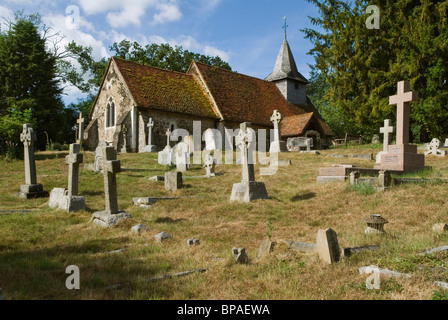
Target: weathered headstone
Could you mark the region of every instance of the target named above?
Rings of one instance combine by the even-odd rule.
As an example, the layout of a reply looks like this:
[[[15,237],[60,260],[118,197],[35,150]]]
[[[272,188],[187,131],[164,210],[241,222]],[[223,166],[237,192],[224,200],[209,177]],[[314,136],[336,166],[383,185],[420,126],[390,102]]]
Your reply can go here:
[[[161,243],[166,240],[171,239],[172,237],[171,235],[165,232],[162,232],[155,235],[155,240],[160,243]]]
[[[318,254],[321,260],[329,264],[335,263],[339,261],[341,256],[341,251],[340,249],[336,232],[333,229],[329,228],[325,230],[319,230],[317,234],[316,241],[317,248]]]
[[[66,162],[69,166],[68,175],[68,186],[67,190],[59,188],[55,188],[51,191],[49,205],[52,208],[59,208],[68,212],[74,212],[86,209],[86,206],[84,197],[78,195],[79,173],[79,166],[83,161],[83,154],[79,152],[81,152],[81,148],[80,144],[70,144],[70,154],[66,158]]]
[[[121,129],[123,140],[123,144],[121,149],[121,153],[127,153],[128,148],[127,145],[127,136],[128,130],[125,124],[123,124]]]
[[[165,148],[160,152],[158,154],[158,163],[162,165],[173,165],[174,163],[173,155],[171,145],[170,147],[170,143],[171,131],[169,127],[166,133],[167,139],[167,144]]]
[[[185,172],[188,170],[190,163],[190,153],[189,146],[188,144],[184,142],[180,142],[176,147],[177,148],[173,149],[175,153],[177,171],[181,172]]]
[[[372,138],[371,143],[375,145],[380,144],[380,138],[378,134],[374,134]]]
[[[143,231],[147,229],[147,227],[146,226],[142,224],[139,224],[131,228],[131,232],[138,234],[139,234]]]
[[[250,123],[242,123],[240,126],[240,130],[238,135],[236,138],[236,142],[241,151],[242,178],[242,182],[233,185],[230,201],[236,201],[249,203],[254,200],[261,199],[269,199],[264,182],[256,182],[255,179],[254,165],[252,159],[249,158],[250,145],[254,143],[253,136],[253,132],[250,131]]]
[[[182,176],[182,172],[179,172],[175,171],[173,172],[166,172],[165,175],[165,190],[170,191],[175,191],[182,188],[183,186]]]
[[[446,156],[446,150],[440,150],[441,142],[436,138],[434,138],[429,145],[429,150],[423,153],[426,155],[429,155],[444,156],[442,157]]]
[[[92,216],[91,220],[94,223],[103,227],[112,227],[122,220],[131,218],[131,215],[118,209],[118,204],[116,174],[121,172],[121,167],[120,160],[117,160],[116,155],[116,150],[112,147],[105,147],[103,150],[103,171],[104,179],[105,201],[105,210],[100,212],[95,212]]]
[[[209,128],[204,132],[205,148],[206,151],[218,151],[218,143],[217,138],[215,134],[214,130]]]
[[[19,197],[27,199],[33,198],[37,198],[48,197],[49,193],[43,190],[43,185],[37,183],[37,177],[35,161],[34,148],[34,144],[36,140],[36,136],[32,128],[32,124],[23,124],[23,130],[20,135],[20,139],[24,146],[25,179],[25,185],[21,185],[19,195]]]
[[[187,244],[190,248],[191,247],[195,246],[200,245],[200,240],[198,239],[189,239],[187,240]]]
[[[270,153],[287,152],[288,150],[285,142],[281,140],[281,134],[280,123],[283,118],[281,114],[278,110],[274,110],[273,114],[270,119],[271,123],[272,121],[274,125],[274,137],[273,141],[270,146]]]
[[[215,160],[213,156],[213,155],[209,152],[205,154],[204,159],[204,166],[206,169],[206,176],[209,177],[214,177],[215,175]]]
[[[257,259],[261,260],[268,256],[274,249],[275,245],[276,247],[276,242],[272,242],[268,237],[267,239],[263,240],[259,248]]]
[[[433,226],[432,231],[435,233],[443,233],[448,231],[448,224],[444,223],[438,223]]]
[[[311,148],[313,147],[313,140],[312,138],[302,137],[297,137],[293,138],[288,138],[287,143],[287,149],[290,151],[300,151],[311,152]]]
[[[236,262],[242,264],[247,264],[249,261],[249,259],[246,253],[245,248],[236,248],[235,246],[232,250],[232,254],[235,259]]]
[[[382,235],[386,233],[385,229],[384,231],[384,225],[389,222],[388,221],[378,214],[374,214],[364,220],[367,224],[367,228],[365,230],[365,234],[368,235]]]
[[[98,172],[102,172],[103,168],[103,149],[108,146],[107,142],[103,141],[100,141],[94,153],[94,158],[93,171]]]
[[[396,145],[389,145],[387,152],[388,153],[381,156],[381,164],[374,167],[378,169],[403,172],[410,172],[424,169],[425,161],[425,155],[417,153],[417,146],[409,144],[410,122],[410,103],[418,100],[418,93],[415,91],[411,91],[410,83],[407,81],[398,82],[398,94],[394,96],[390,97],[390,105],[397,105],[396,141]]]
[[[390,187],[392,183],[392,180],[390,172],[383,170],[382,169],[379,173],[378,178],[378,187],[384,190]]]

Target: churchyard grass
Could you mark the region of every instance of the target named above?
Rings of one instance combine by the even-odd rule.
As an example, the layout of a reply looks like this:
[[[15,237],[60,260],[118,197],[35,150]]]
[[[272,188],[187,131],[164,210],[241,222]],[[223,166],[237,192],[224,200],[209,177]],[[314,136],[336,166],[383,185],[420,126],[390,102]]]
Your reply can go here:
[[[443,253],[420,257],[417,253],[448,244],[448,233],[434,234],[431,229],[434,224],[448,221],[448,183],[407,184],[395,186],[385,191],[370,193],[346,192],[347,183],[316,184],[319,168],[339,164],[355,164],[361,167],[373,167],[375,162],[352,158],[333,158],[328,155],[341,153],[341,149],[323,150],[320,155],[289,153],[280,153],[280,159],[293,161],[290,167],[279,167],[277,174],[270,176],[259,176],[260,165],[256,165],[256,180],[265,183],[270,199],[243,204],[229,201],[233,183],[241,181],[241,165],[216,165],[216,172],[221,175],[211,178],[192,178],[204,174],[206,170],[197,164],[184,174],[184,188],[174,192],[165,191],[163,182],[149,181],[149,176],[164,175],[166,167],[157,165],[157,154],[118,154],[122,169],[127,169],[117,175],[119,208],[131,214],[133,219],[124,221],[112,229],[103,229],[89,222],[92,212],[104,210],[103,174],[86,170],[86,163],[93,162],[93,155],[87,151],[80,169],[79,194],[85,197],[88,210],[70,214],[48,208],[48,199],[24,200],[15,196],[24,180],[23,161],[6,162],[0,159],[0,210],[29,210],[33,212],[0,213],[0,285],[5,299],[88,299],[227,300],[254,299],[278,300],[343,299],[376,300],[380,299],[417,300],[446,299],[446,292],[434,285],[434,281],[447,282],[448,257]],[[380,249],[353,254],[332,265],[325,265],[316,254],[288,250],[280,239],[316,243],[317,230],[331,228],[337,232],[339,245],[344,248],[379,244]],[[36,155],[37,178],[46,191],[67,186],[67,167],[64,153],[43,152]],[[370,265],[412,274],[412,278],[383,278],[380,291],[366,289],[366,275],[359,275],[358,268]],[[385,225],[385,236],[366,236],[364,219],[372,214],[380,214],[390,222]],[[425,174],[425,178],[448,178],[446,158],[429,156],[425,164],[434,168]],[[68,276],[65,271],[71,264],[80,268],[81,290],[68,290],[64,284]],[[159,201],[148,209],[132,205],[132,197],[180,197]],[[269,236],[277,245],[274,251],[263,260],[257,260],[259,245]],[[250,262],[246,265],[236,264],[231,253],[232,247],[245,247]],[[155,277],[203,268],[208,270],[186,276],[149,282]],[[343,149],[344,154],[370,153],[369,148],[355,146]],[[163,230],[174,237],[159,244],[153,236]],[[130,229],[139,222],[148,228],[139,234],[132,233]],[[188,247],[186,241],[200,238],[200,245]]]

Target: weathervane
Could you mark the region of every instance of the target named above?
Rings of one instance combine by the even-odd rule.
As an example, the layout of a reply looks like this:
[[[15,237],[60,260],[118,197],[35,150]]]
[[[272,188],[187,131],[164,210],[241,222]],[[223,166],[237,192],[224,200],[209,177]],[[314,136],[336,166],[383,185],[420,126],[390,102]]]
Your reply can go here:
[[[282,19],[284,19],[284,26],[282,27],[284,30],[284,35],[286,41],[287,38],[287,29],[289,26],[287,24],[287,18],[286,16]]]

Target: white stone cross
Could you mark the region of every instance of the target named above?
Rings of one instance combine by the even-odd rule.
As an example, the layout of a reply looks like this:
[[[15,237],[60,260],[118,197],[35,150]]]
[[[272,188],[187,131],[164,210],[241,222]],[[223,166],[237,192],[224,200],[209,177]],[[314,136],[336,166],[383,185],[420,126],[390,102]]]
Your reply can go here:
[[[384,122],[384,127],[380,128],[380,134],[381,132],[384,136],[383,137],[383,152],[388,152],[388,147],[390,139],[389,134],[394,132],[395,127],[391,126],[391,120],[387,119]]]
[[[446,150],[441,150],[439,149],[441,144],[440,140],[436,138],[434,138],[429,145],[429,150],[425,152],[425,155],[430,155],[428,154],[437,155],[445,156],[446,154]]]
[[[249,131],[250,123],[245,123],[240,124],[240,129],[238,134],[236,137],[236,143],[241,150],[242,176],[242,180],[246,182],[251,181],[255,181],[254,168],[253,162],[249,163],[249,152],[250,146],[253,141],[253,137],[252,132]]]
[[[167,147],[170,147],[170,139],[171,133],[172,133],[170,128],[169,127],[166,133],[167,139]]]
[[[272,121],[274,125],[274,141],[280,141],[280,122],[283,118],[279,111],[278,110],[274,110],[273,114],[270,119],[271,123]]]
[[[147,145],[152,145],[152,129],[154,126],[154,122],[152,117],[150,117],[147,125],[148,129],[148,141]]]
[[[33,185],[37,184],[36,168],[35,164],[34,147],[34,143],[36,140],[36,136],[32,128],[31,124],[23,124],[23,130],[20,136],[20,140],[24,145],[24,151],[25,173],[25,180],[27,185]]]
[[[78,141],[80,144],[83,140],[84,130],[84,125],[85,119],[83,117],[83,113],[81,112],[77,121],[78,125],[79,125],[78,136]]]
[[[119,211],[118,207],[117,194],[117,189],[116,174],[121,172],[121,167],[120,160],[116,160],[116,152],[114,147],[104,147],[103,150],[103,170],[104,178],[105,200],[106,207],[105,212],[109,214],[117,214]]]
[[[409,144],[409,129],[410,131],[409,123],[410,107],[410,103],[418,100],[418,92],[414,91],[411,91],[410,82],[408,81],[402,81],[398,83],[398,94],[390,97],[389,104],[392,105],[397,105],[397,117],[396,144],[398,145]]]
[[[68,181],[68,195],[69,197],[78,195],[78,191],[79,169],[79,164],[83,162],[83,154],[79,152],[82,150],[80,144],[70,144],[70,154],[66,158],[66,162],[69,166]]]

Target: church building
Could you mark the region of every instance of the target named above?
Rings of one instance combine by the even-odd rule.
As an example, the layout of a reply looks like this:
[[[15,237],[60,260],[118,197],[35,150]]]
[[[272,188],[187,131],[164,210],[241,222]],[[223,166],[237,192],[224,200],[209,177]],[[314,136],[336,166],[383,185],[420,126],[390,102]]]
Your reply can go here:
[[[230,130],[237,130],[241,122],[250,122],[253,129],[266,129],[268,135],[273,126],[270,118],[275,109],[284,117],[281,123],[281,136],[284,141],[292,137],[312,137],[316,149],[331,143],[332,132],[307,96],[306,91],[307,80],[299,73],[288,43],[285,37],[272,73],[264,80],[193,61],[186,73],[171,71],[132,62],[114,57],[110,59],[97,96],[90,114],[91,120],[84,133],[85,144],[88,149],[94,150],[100,142],[105,142],[122,152],[143,152],[149,143],[157,147],[160,152],[167,144],[167,130],[183,129],[193,135],[194,122],[201,121],[201,135],[209,128],[218,130],[221,134],[222,139],[234,139],[225,134]],[[150,135],[152,141],[147,141]]]

